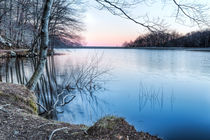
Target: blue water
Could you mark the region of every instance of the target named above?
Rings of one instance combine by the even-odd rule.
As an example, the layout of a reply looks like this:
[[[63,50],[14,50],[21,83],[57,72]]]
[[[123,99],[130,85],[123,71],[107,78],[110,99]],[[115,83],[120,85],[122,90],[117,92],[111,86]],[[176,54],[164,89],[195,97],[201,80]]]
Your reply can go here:
[[[59,114],[58,115],[58,120],[71,123],[91,125],[100,118],[106,115],[114,115],[123,117],[139,131],[144,131],[160,137],[167,140],[210,140],[210,53],[206,52],[173,50],[152,50],[130,49],[62,49],[55,52],[66,54],[54,56],[55,66],[61,76],[65,77],[65,73],[70,73],[72,66],[84,64],[92,58],[100,57],[100,69],[109,69],[109,73],[104,75],[101,79],[103,84],[103,90],[93,94],[93,97],[82,95],[77,97],[63,108],[64,112]],[[62,77],[58,80],[62,81]]]
[[[59,120],[74,123],[86,123],[88,126],[104,115],[115,115],[123,117],[130,123],[135,126],[136,130],[149,132],[154,135],[158,135],[162,138],[169,140],[179,140],[183,139],[187,140],[191,140],[195,139],[200,140],[210,140],[210,52],[204,52],[161,50],[117,49],[98,50],[90,49],[79,50],[75,49],[63,56],[59,56],[63,64],[68,63],[69,60],[74,61],[79,60],[84,62],[87,57],[85,56],[93,56],[97,53],[103,55],[103,64],[108,66],[111,68],[110,75],[110,80],[105,84],[106,90],[100,93],[97,93],[97,103],[83,101],[79,98],[75,100],[70,104],[65,107],[67,111],[59,116]],[[78,103],[83,107],[83,109],[77,110]],[[73,118],[70,112],[75,112],[75,116]],[[60,61],[58,60],[58,65]]]

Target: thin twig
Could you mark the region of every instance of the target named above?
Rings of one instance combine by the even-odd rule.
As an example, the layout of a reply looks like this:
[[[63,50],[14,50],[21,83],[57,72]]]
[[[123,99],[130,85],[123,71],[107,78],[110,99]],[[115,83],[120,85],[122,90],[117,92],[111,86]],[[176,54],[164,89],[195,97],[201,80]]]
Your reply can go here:
[[[42,108],[42,110],[43,108],[45,112],[49,112],[44,106],[38,103],[35,103]]]
[[[54,131],[50,134],[49,139],[50,140],[52,140],[54,134],[59,131],[66,129],[71,129],[67,127],[62,127],[64,128],[60,128],[53,130]]]

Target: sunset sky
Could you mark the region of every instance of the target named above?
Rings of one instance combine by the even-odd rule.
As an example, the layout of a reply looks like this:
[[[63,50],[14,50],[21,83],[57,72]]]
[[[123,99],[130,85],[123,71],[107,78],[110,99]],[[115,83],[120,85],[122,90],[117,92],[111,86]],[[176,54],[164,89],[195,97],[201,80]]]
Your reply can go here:
[[[95,7],[97,3],[89,3],[88,8],[85,14],[86,15],[84,21],[86,30],[84,31],[82,35],[84,39],[84,45],[89,46],[120,46],[126,41],[134,40],[137,36],[146,32],[147,32],[147,30],[129,20],[116,16],[113,15],[106,10],[99,10]],[[165,20],[165,22],[170,26],[167,28],[183,33],[196,30],[199,28],[197,27],[193,27],[192,24],[186,24],[191,26],[184,26],[180,24],[178,24],[174,17],[176,12],[176,6],[172,3],[169,2],[165,4],[160,2],[157,2],[153,4],[148,3],[144,3],[139,5],[134,8],[129,9],[129,14],[133,17],[137,18],[137,20],[142,21],[142,20],[143,19],[138,16],[143,16],[147,14],[150,18],[151,19],[155,17],[160,17],[160,18]],[[190,22],[188,20],[184,20],[185,24],[186,23]]]

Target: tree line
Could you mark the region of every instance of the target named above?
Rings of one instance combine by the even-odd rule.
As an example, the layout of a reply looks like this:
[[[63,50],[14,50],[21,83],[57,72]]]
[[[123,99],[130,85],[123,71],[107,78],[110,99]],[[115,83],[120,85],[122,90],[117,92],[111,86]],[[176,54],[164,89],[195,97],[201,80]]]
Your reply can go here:
[[[42,18],[45,0],[0,0],[0,35],[4,38],[11,41],[16,48],[21,48],[25,47],[29,48],[33,51],[38,50],[40,45],[40,41],[41,19]],[[55,45],[59,43],[63,45],[76,45],[80,44],[80,38],[77,33],[82,30],[82,24],[81,19],[82,13],[82,9],[77,6],[80,3],[76,1],[60,0],[54,0],[51,11],[51,16],[49,20],[49,31],[50,47],[54,47]]]
[[[179,33],[174,31],[172,32],[163,31],[153,32],[143,35],[141,35],[136,39],[134,41],[128,42],[126,42],[122,45],[125,47],[193,47],[197,48],[202,47],[210,47],[210,29],[206,29],[206,30],[199,31],[187,33],[188,34],[183,35]]]

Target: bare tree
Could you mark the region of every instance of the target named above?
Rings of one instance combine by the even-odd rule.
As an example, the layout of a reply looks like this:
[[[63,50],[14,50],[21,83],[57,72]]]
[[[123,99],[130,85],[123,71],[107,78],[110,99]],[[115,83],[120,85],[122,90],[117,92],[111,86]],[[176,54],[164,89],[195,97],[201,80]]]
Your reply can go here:
[[[62,38],[59,40],[66,39],[70,42],[76,41],[76,42],[80,40],[80,37],[75,33],[82,31],[82,27],[83,27],[80,17],[80,13],[78,9],[73,7],[75,7],[80,3],[77,1],[73,1],[69,2],[69,0],[54,0],[54,2],[52,8],[52,14],[50,20],[49,30],[50,40],[50,46],[53,48],[56,43],[57,40],[58,42],[58,38]]]
[[[51,13],[52,3],[53,5],[53,0],[46,0],[46,2],[44,8],[42,19],[41,26],[41,44],[40,48],[39,61],[36,69],[28,83],[26,85],[30,90],[34,90],[39,79],[40,79],[41,75],[43,72],[47,57],[47,53],[49,42],[49,35],[48,31],[49,25],[49,21]]]

